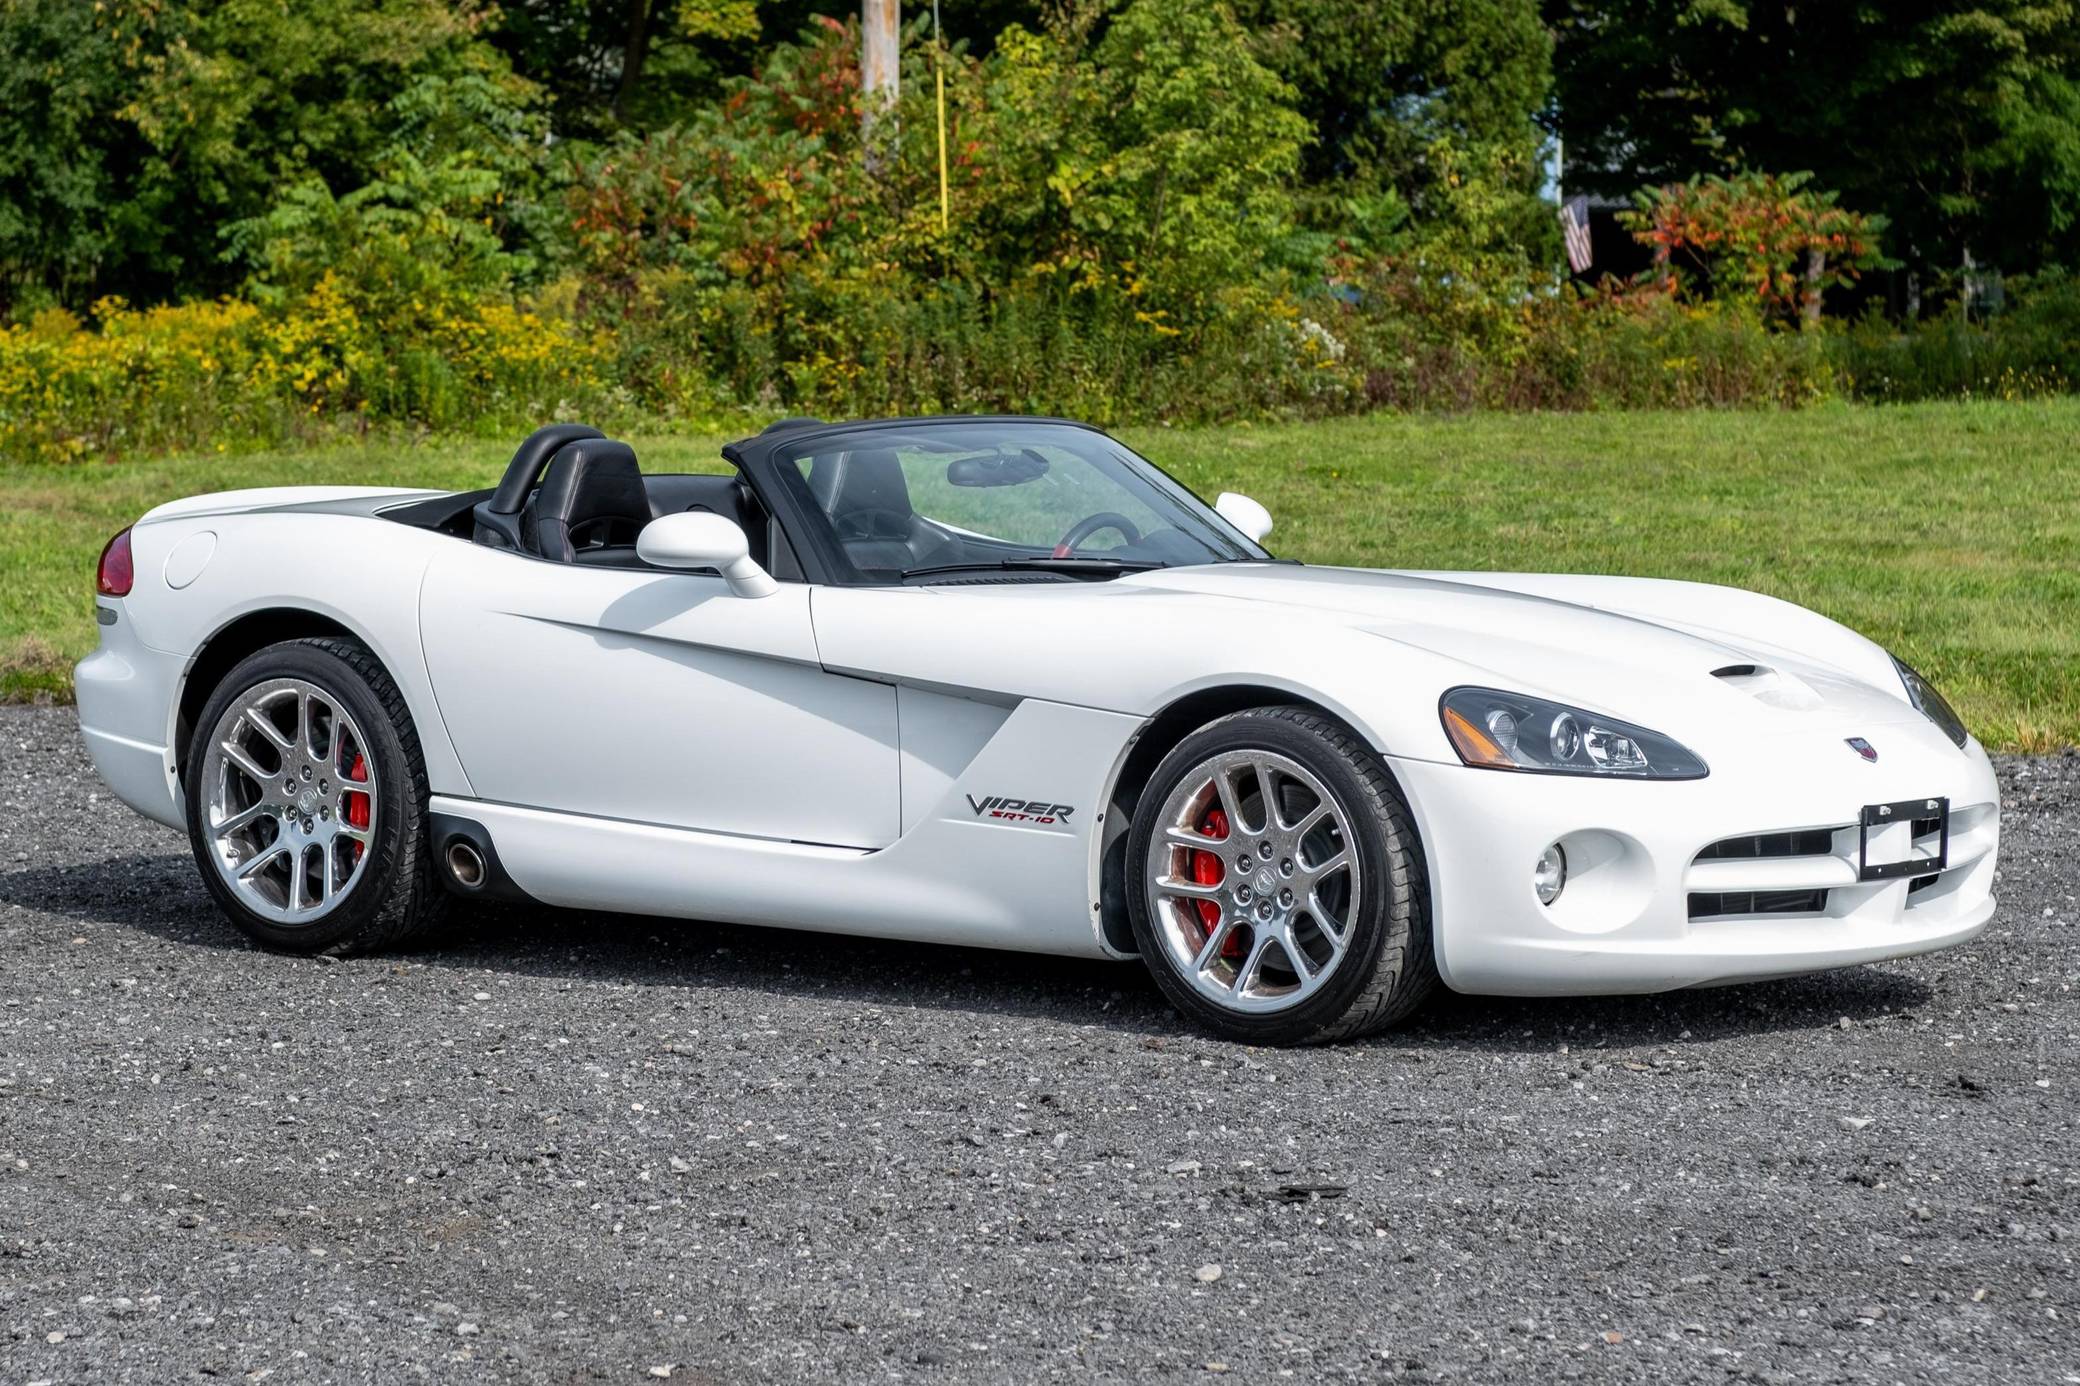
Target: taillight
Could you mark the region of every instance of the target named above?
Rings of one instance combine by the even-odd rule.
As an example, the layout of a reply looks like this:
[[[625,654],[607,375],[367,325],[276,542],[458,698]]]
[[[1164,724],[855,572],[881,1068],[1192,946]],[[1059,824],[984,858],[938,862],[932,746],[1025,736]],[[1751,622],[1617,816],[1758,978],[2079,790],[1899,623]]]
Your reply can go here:
[[[97,592],[101,595],[123,597],[130,593],[134,584],[134,571],[130,528],[126,528],[109,540],[101,553],[97,573]]]

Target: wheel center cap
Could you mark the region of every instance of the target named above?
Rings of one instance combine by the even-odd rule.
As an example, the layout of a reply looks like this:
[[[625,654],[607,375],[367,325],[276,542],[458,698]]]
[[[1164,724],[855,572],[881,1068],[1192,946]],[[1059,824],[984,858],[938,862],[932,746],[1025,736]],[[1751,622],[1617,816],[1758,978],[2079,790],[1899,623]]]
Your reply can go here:
[[[319,804],[319,798],[314,789],[306,788],[299,795],[297,801],[298,808],[306,817],[314,813]]]
[[[1255,875],[1253,884],[1260,894],[1270,894],[1277,888],[1277,878],[1271,867],[1267,866],[1259,869]]]

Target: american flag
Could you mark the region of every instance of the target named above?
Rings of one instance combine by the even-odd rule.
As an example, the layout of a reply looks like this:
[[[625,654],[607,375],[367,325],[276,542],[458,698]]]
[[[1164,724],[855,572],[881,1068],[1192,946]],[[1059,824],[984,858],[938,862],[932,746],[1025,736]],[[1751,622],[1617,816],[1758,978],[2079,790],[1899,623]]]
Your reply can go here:
[[[1588,200],[1586,196],[1577,196],[1564,201],[1560,208],[1559,217],[1563,228],[1567,257],[1572,271],[1578,274],[1587,272],[1593,260],[1589,218]]]

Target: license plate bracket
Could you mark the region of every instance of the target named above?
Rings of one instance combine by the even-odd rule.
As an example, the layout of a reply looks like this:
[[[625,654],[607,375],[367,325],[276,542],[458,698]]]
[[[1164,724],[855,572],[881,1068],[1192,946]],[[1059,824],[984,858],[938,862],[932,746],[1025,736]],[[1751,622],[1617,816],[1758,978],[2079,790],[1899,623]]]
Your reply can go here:
[[[1950,802],[1948,798],[1924,798],[1864,806],[1859,816],[1858,879],[1862,883],[1938,873],[1946,868],[1950,835]],[[1934,858],[1913,855],[1898,861],[1874,862],[1870,860],[1872,830],[1935,817],[1939,824],[1939,844]]]

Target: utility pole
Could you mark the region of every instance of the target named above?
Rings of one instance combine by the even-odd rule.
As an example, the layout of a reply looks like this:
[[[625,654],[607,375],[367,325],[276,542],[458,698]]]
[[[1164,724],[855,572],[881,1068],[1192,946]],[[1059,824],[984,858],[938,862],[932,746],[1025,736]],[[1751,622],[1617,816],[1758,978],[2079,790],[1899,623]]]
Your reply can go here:
[[[879,171],[885,146],[893,142],[894,108],[897,102],[899,74],[898,42],[900,29],[899,0],[861,0],[862,43],[861,85],[862,89],[862,130],[869,170]]]

